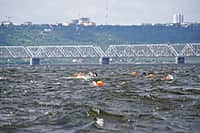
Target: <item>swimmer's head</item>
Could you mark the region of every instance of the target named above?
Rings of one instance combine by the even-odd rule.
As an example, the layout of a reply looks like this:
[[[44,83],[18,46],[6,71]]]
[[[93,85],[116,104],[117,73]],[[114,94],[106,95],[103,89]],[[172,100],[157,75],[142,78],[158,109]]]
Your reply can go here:
[[[97,77],[98,76],[96,72],[94,72],[94,76]]]
[[[167,80],[165,81],[172,80],[174,79],[173,75],[169,75],[171,74],[168,75],[163,77],[162,80]]]
[[[137,72],[135,71],[134,71],[130,74],[134,77],[136,77],[137,76]]]
[[[95,72],[89,72],[88,75],[93,77],[97,77],[97,73]]]
[[[93,81],[93,85],[100,87],[104,86],[104,82],[100,80],[96,81]]]
[[[144,71],[142,75],[146,76],[148,74],[145,72]]]
[[[169,73],[168,77],[171,81],[172,80],[174,79],[173,75],[170,75]]]

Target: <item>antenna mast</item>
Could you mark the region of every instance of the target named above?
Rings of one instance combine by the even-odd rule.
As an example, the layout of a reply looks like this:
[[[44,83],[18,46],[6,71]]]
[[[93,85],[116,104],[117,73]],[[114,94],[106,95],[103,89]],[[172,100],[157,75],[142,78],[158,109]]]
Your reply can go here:
[[[108,25],[108,0],[106,0],[106,10],[105,21],[105,25]]]

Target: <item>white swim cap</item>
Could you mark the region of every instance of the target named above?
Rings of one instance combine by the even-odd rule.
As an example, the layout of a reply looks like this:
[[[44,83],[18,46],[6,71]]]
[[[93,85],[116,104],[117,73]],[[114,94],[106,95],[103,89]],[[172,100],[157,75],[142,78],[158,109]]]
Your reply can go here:
[[[173,80],[174,79],[173,75],[168,74],[170,75],[167,76],[169,80]]]

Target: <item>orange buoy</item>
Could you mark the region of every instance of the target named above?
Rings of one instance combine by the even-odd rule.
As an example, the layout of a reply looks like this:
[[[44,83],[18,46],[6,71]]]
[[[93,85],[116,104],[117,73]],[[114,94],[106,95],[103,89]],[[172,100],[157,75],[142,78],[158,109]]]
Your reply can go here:
[[[96,86],[100,87],[104,86],[104,85],[103,81],[99,80],[100,81],[96,81]]]
[[[136,77],[137,76],[137,72],[135,71],[134,71],[130,74],[134,77]]]

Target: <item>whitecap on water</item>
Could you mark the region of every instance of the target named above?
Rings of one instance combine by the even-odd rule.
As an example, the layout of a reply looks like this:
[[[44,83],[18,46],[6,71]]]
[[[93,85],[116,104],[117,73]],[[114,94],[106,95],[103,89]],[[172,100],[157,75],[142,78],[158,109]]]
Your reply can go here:
[[[0,80],[6,80],[8,79],[4,77],[0,77]]]
[[[104,119],[103,118],[99,118],[97,117],[95,122],[98,126],[102,127],[104,124]]]

